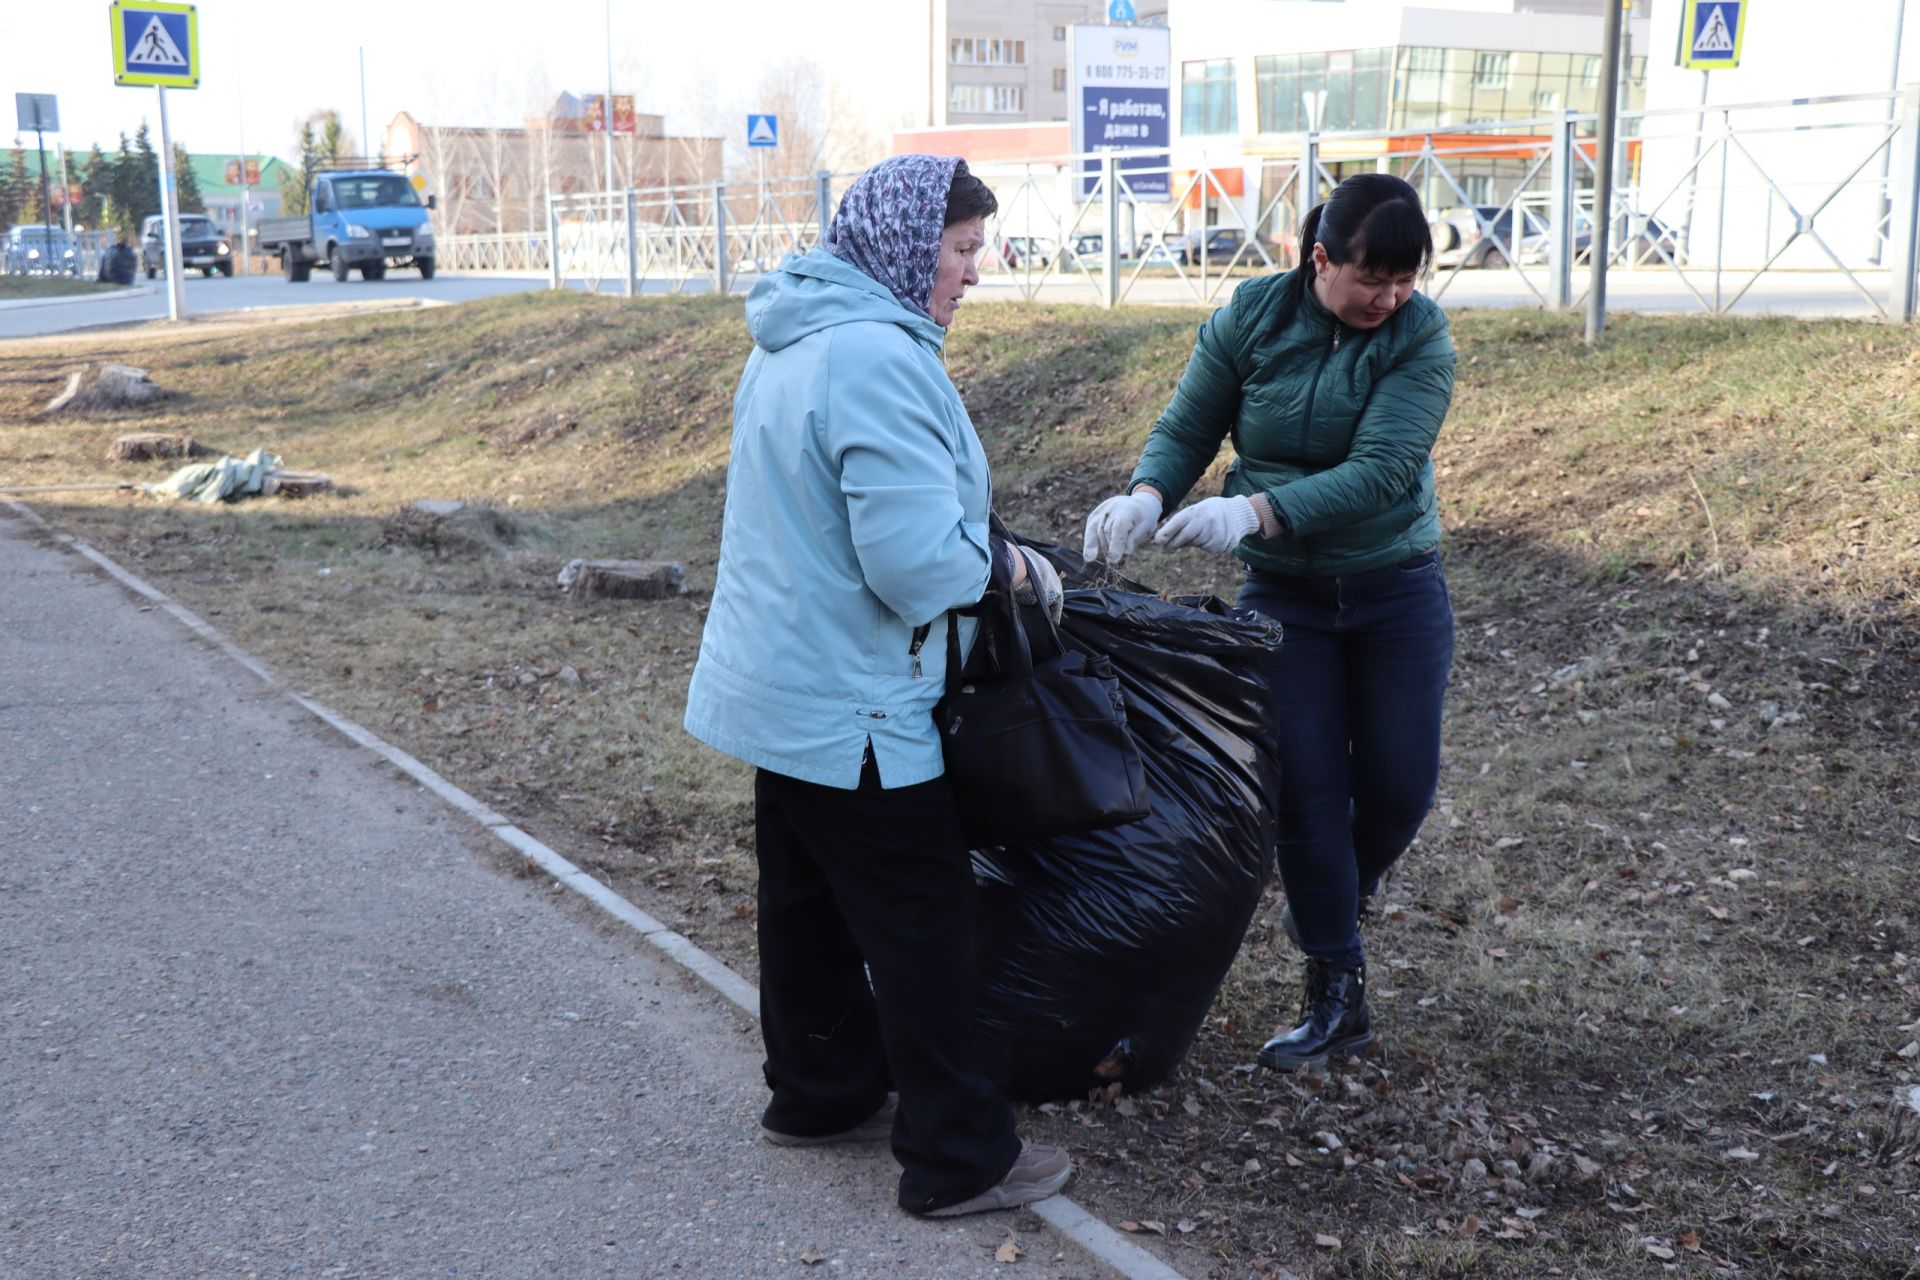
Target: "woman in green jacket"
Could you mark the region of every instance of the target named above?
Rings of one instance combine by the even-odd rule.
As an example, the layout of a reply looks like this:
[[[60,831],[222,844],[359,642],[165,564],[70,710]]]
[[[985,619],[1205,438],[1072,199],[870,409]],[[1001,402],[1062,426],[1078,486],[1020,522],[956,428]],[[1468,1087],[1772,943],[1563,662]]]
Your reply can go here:
[[[1279,731],[1282,804],[1278,863],[1288,902],[1282,922],[1307,957],[1305,997],[1297,1025],[1282,1028],[1260,1051],[1259,1061],[1275,1069],[1319,1068],[1333,1055],[1362,1052],[1374,1042],[1357,919],[1387,870],[1411,843],[1436,794],[1442,702],[1453,649],[1453,619],[1442,565],[1430,453],[1450,403],[1455,360],[1446,314],[1413,286],[1432,258],[1431,234],[1416,192],[1396,176],[1366,173],[1346,180],[1302,222],[1302,267],[1243,285],[1201,328],[1192,357],[1123,494],[1101,503],[1087,519],[1086,555],[1117,563],[1154,533],[1157,544],[1235,553],[1246,568],[1238,603],[1280,621],[1285,638],[1269,672]],[[1203,498],[1159,524],[1161,513],[1178,505],[1230,437],[1235,454],[1221,496]]]

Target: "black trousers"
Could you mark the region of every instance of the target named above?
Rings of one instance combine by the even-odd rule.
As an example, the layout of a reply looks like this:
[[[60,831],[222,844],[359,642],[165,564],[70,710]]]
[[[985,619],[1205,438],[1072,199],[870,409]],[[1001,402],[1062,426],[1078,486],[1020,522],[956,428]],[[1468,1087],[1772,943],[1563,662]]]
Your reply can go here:
[[[766,1050],[765,1076],[773,1095],[762,1122],[779,1132],[813,1137],[850,1128],[877,1110],[891,1088],[900,1095],[892,1149],[903,1167],[898,1202],[921,1212],[970,1198],[1004,1178],[1020,1149],[1012,1112],[1000,1090],[980,1072],[972,1034],[974,881],[950,786],[944,779],[885,791],[870,757],[856,791],[830,788],[759,770],[755,782],[762,1026]]]

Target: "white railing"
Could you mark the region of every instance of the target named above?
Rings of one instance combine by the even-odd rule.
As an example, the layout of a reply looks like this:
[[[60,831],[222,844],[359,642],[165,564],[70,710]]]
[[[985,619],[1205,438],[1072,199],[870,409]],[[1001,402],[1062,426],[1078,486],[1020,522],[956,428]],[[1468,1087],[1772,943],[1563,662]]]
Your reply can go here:
[[[1442,298],[1465,271],[1498,270],[1542,307],[1559,310],[1583,303],[1594,226],[1595,118],[1569,111],[1556,116],[1382,134],[1300,134],[1291,156],[1249,160],[1237,151],[1171,163],[1167,152],[1111,152],[975,166],[1000,200],[980,265],[983,278],[1027,298],[1083,296],[1111,307],[1137,295],[1218,303],[1240,278],[1295,265],[1300,217],[1354,165],[1402,175],[1420,191],[1436,227],[1436,259],[1427,291]],[[1898,96],[1868,94],[1623,113],[1606,271],[1659,272],[1706,312],[1725,314],[1764,278],[1825,271],[1886,318],[1914,320],[1920,304],[1920,85]],[[554,288],[568,281],[620,292],[729,290],[817,243],[835,197],[856,175],[823,173],[806,178],[553,196],[545,230],[518,235],[442,237],[441,258],[448,270],[547,271]]]

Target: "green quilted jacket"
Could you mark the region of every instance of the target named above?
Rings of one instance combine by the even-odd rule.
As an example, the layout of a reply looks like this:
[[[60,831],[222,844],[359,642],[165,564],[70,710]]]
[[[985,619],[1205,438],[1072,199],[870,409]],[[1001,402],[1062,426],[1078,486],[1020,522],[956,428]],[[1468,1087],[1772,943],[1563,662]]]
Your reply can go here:
[[[1264,492],[1286,525],[1281,537],[1244,539],[1235,554],[1255,569],[1286,575],[1327,577],[1385,567],[1434,548],[1441,539],[1430,454],[1451,399],[1456,358],[1446,315],[1435,302],[1418,292],[1375,331],[1345,327],[1314,298],[1303,270],[1244,283],[1200,329],[1195,349],[1170,403],[1153,427],[1128,489],[1147,483],[1162,494],[1168,514],[1175,510],[1230,436],[1235,454],[1223,490],[1228,497]]]

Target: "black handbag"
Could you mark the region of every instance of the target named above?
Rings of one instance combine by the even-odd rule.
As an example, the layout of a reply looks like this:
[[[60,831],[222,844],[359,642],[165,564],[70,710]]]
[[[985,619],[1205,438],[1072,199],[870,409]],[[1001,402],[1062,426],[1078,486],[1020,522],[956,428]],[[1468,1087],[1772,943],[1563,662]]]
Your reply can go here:
[[[946,695],[935,711],[948,776],[955,792],[962,825],[971,847],[984,848],[1111,827],[1149,816],[1151,809],[1142,757],[1127,728],[1125,706],[1118,679],[1108,658],[1067,648],[1044,609],[1036,609],[1051,654],[1036,660],[1022,616],[1026,610],[991,592],[984,606],[971,670],[963,671],[955,616],[948,616]]]

